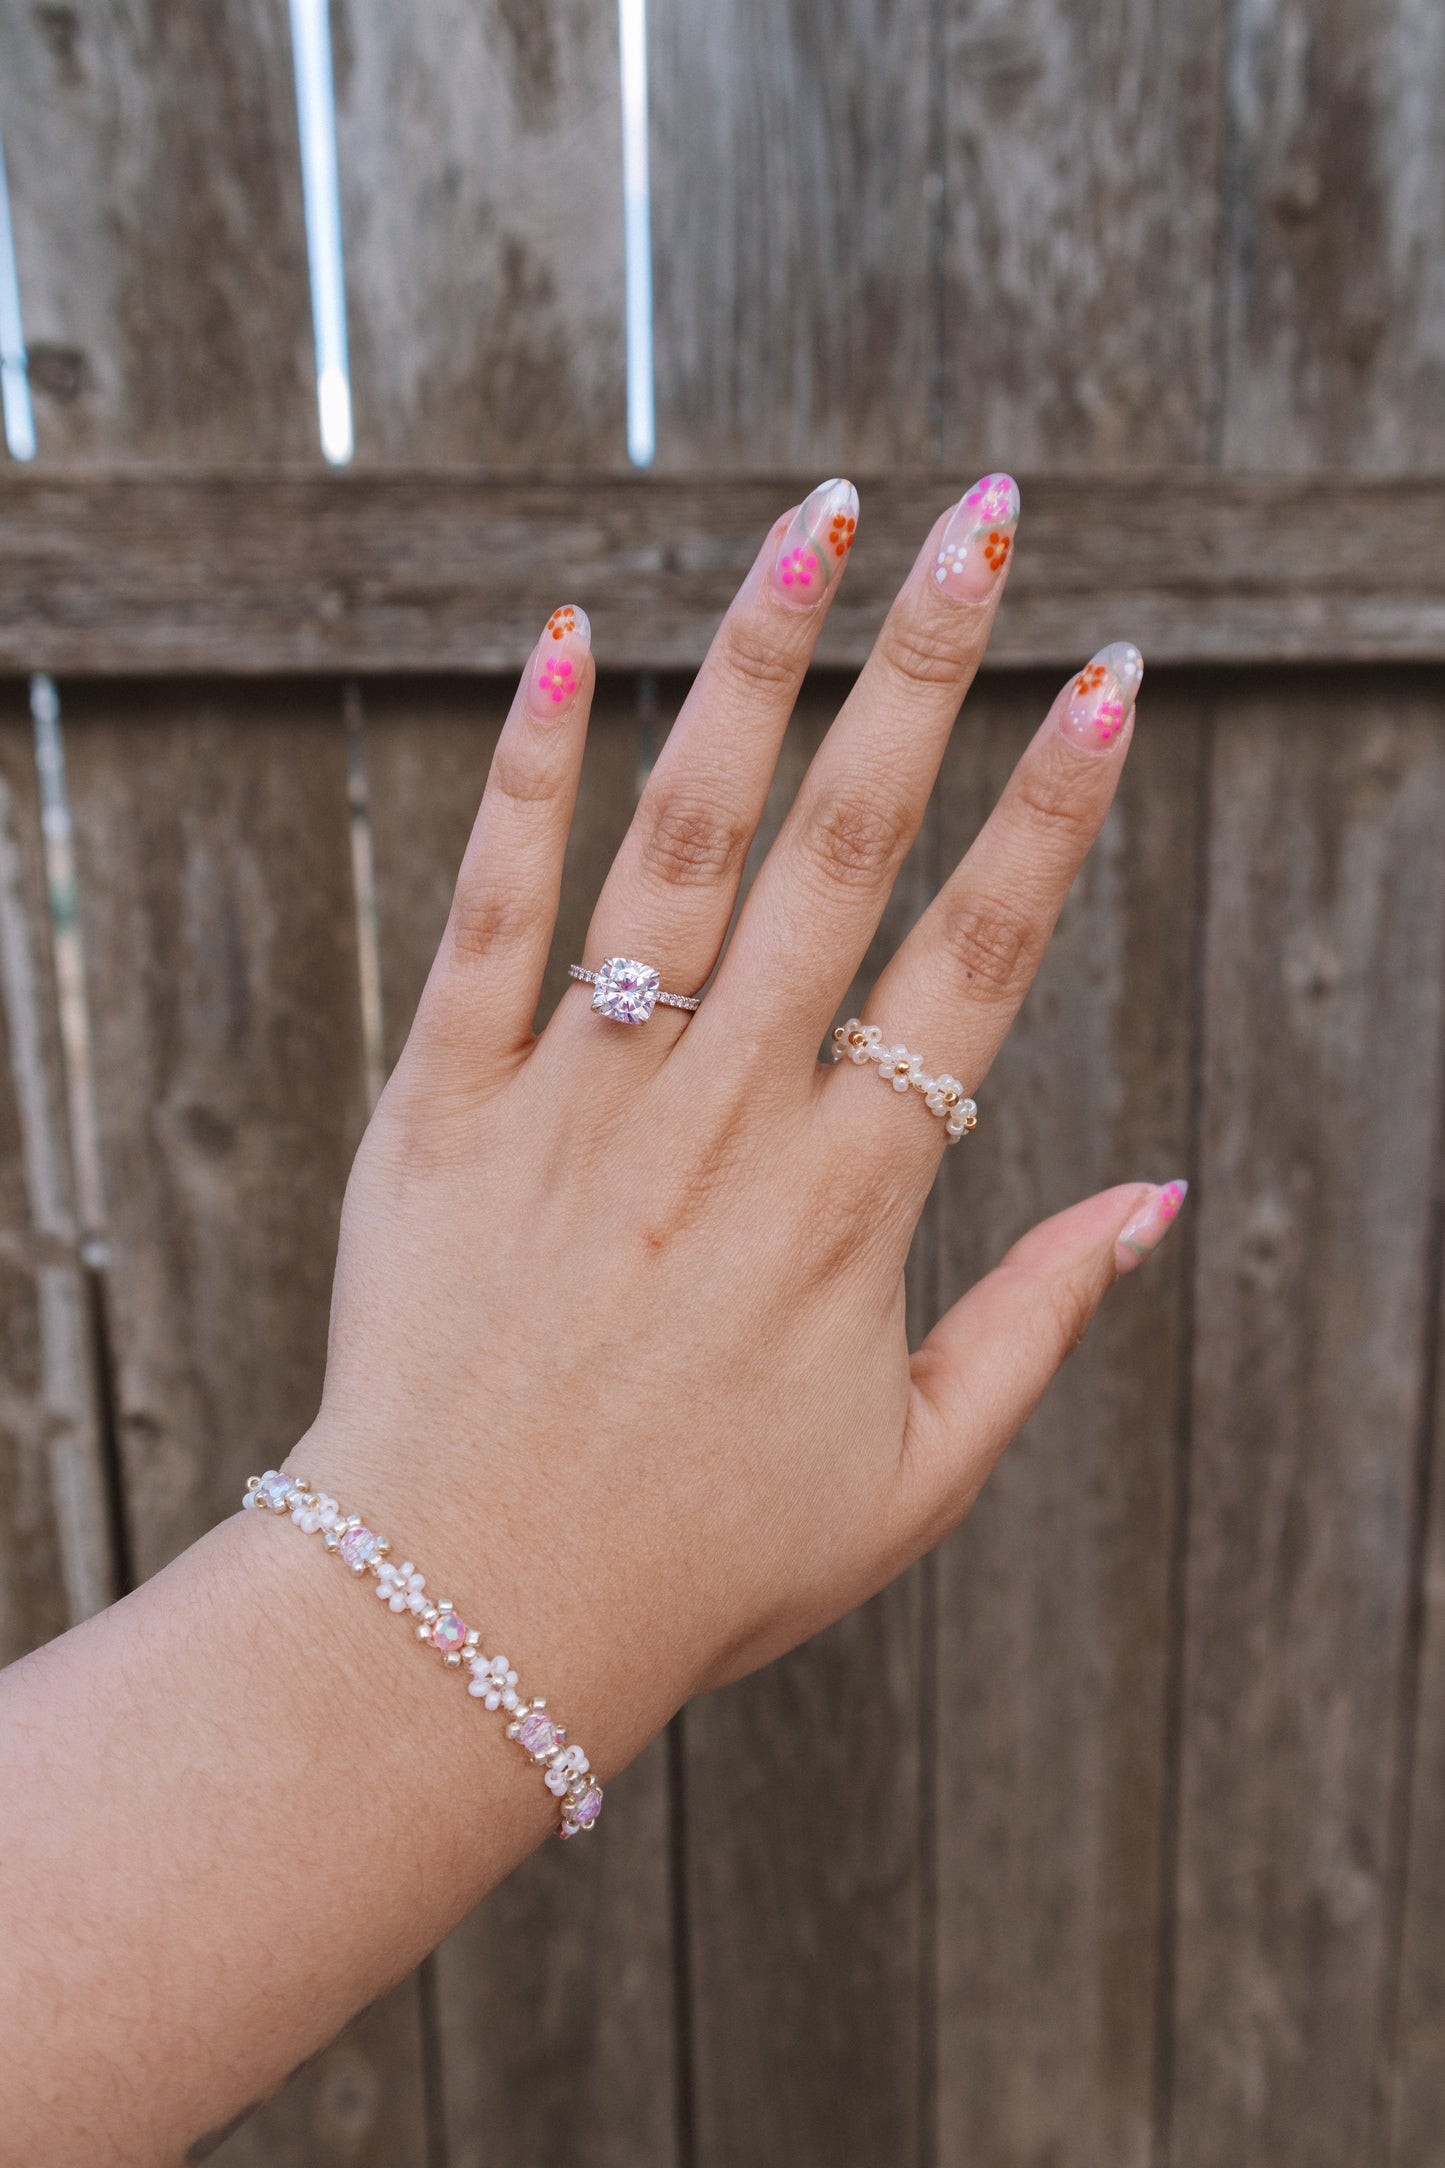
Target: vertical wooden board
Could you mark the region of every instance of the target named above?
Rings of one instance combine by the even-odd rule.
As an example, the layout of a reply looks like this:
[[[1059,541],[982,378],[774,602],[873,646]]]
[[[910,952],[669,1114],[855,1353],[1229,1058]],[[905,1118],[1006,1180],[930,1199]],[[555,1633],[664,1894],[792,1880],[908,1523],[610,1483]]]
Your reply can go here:
[[[598,2168],[673,2168],[677,2159],[666,1741],[659,1741],[608,1787],[608,1817],[585,1847],[547,1842],[441,1946],[436,1961],[448,2168],[493,2168],[583,2155]]]
[[[937,93],[929,0],[650,0],[649,25],[658,464],[676,468],[815,466],[821,476],[855,467],[931,464],[936,455],[933,375],[937,348],[936,236],[939,202],[931,102]]]
[[[486,463],[493,466],[626,465],[626,431],[621,154],[616,9],[576,0],[437,0],[423,9],[400,10],[383,0],[338,0],[333,8],[338,137],[358,456],[362,459]]]
[[[435,1960],[442,2076],[441,2123],[449,2168],[544,2160],[585,2138],[586,2154],[602,2168],[672,2168],[674,2154],[672,1903],[666,1749],[658,1743],[615,1783],[616,1805],[596,1837],[581,1847],[544,1846],[444,1943]],[[444,924],[457,869],[513,689],[510,680],[476,684],[368,685],[363,693],[369,817],[373,841],[386,1056],[397,1059]],[[631,816],[642,769],[636,682],[602,678],[594,705],[541,1013],[548,1013],[582,947],[596,896]],[[665,713],[675,688],[658,688]]]
[[[985,0],[982,6],[947,2],[937,94],[942,102],[946,176],[941,385],[943,457],[962,474],[981,470],[1193,463],[1206,458],[1213,396],[1212,361],[1224,0],[1114,0],[1082,11],[1065,0]]]
[[[937,1554],[936,1978],[937,2160],[941,2168],[1146,2167],[1152,2157],[1162,1861],[1168,1808],[1168,1679],[1172,1536],[1184,1390],[1187,1220],[1154,1262],[1110,1295],[1095,1326],[995,1472],[971,1517]],[[941,1304],[951,1303],[1035,1221],[1115,1182],[1189,1174],[1196,887],[1201,851],[1202,694],[1187,681],[1145,680],[1133,750],[1117,802],[1077,884],[1023,1011],[980,1093],[981,1129],[945,1159],[941,1185]],[[940,785],[945,867],[963,855],[1056,689],[1056,679],[985,679],[974,693]]]
[[[345,1179],[364,1119],[344,744],[335,689],[261,685],[210,696],[204,686],[112,684],[66,688],[64,711],[111,1250],[118,1417],[137,1571],[146,1575],[236,1506],[247,1474],[290,1449],[319,1404],[338,1218]]]
[[[86,6],[0,0],[0,103],[40,457],[52,461],[99,457],[250,460],[315,456],[317,437],[309,300],[287,0],[211,0],[197,8],[155,0],[91,0]]]
[[[922,1746],[920,1652],[926,1585],[915,1571],[780,1663],[690,1707],[684,1718],[684,1822],[691,2012],[690,2072],[697,2168],[818,2168],[844,2160],[853,2168],[890,2168],[917,2157],[920,2135],[920,1936],[926,1889],[919,1825]],[[749,872],[756,871],[847,688],[826,675],[808,683],[788,735]],[[936,831],[930,814],[842,1013],[851,1014],[933,890]],[[926,1234],[914,1259],[914,1313],[926,1306],[931,1260]]]
[[[1445,1342],[1437,1336],[1432,1451],[1426,1493],[1429,1511],[1422,1548],[1421,1635],[1415,1683],[1406,1830],[1408,1835],[1401,1908],[1403,1920],[1395,2067],[1391,2072],[1389,2168],[1438,2168],[1445,2139]],[[1441,1236],[1440,1166],[1436,1163],[1436,1244]],[[1437,1319],[1437,1333],[1445,1328],[1444,1310]]]
[[[70,1167],[64,1081],[31,727],[24,686],[0,683],[0,1335],[0,1664],[8,1662],[111,1600],[115,1585],[92,1365],[88,1312]]]
[[[1180,2168],[1269,2161],[1272,2168],[1353,2168],[1374,2157],[1383,2039],[1391,2009],[1400,1697],[1407,1649],[1429,1233],[1439,1100],[1445,922],[1445,757],[1439,697],[1418,679],[1338,675],[1238,693],[1219,727],[1209,879],[1203,1087],[1206,1184],[1199,1202],[1181,1797],[1173,2162]]]
[[[248,1474],[287,1452],[315,1415],[323,1377],[330,1289],[342,1190],[365,1117],[344,737],[336,688],[266,684],[216,689],[182,683],[66,687],[63,706],[111,1257],[107,1286],[115,1404],[133,1563],[143,1577],[235,1507]],[[426,2156],[416,1983],[408,1981],[349,2031],[215,2155],[218,2160],[421,2164]]]
[[[1431,0],[1249,0],[1235,11],[1229,69],[1231,156],[1227,185],[1222,453],[1225,465],[1279,470],[1327,465],[1404,472],[1439,462],[1445,433],[1445,140],[1445,13]]]

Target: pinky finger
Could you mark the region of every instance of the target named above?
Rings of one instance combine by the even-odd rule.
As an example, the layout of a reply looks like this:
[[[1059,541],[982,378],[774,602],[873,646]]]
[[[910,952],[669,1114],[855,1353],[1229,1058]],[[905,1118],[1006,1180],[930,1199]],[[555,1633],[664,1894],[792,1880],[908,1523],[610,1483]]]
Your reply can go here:
[[[589,621],[579,606],[565,605],[553,612],[529,660],[500,736],[457,881],[444,937],[427,983],[410,1048],[413,1060],[430,1047],[461,1055],[469,1074],[481,1075],[487,1055],[507,1057],[523,1050],[530,1038],[558,907],[565,851],[576,795],[594,682]]]
[[[1098,1194],[1031,1228],[1002,1261],[944,1315],[914,1357],[906,1455],[908,1474],[921,1493],[913,1498],[914,1517],[925,1524],[924,1548],[963,1519],[1004,1448],[1033,1411],[1061,1364],[1083,1336],[1111,1285],[1153,1253],[1182,1207],[1189,1184],[1177,1179],[1165,1185],[1131,1184]]]

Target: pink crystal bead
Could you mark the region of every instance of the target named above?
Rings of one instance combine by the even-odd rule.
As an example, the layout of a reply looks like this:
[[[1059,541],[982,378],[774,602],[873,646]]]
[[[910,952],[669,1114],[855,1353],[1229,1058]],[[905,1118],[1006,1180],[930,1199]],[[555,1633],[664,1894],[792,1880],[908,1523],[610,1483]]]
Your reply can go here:
[[[602,1792],[598,1787],[589,1785],[571,1811],[571,1818],[579,1827],[588,1828],[599,1818],[603,1803]]]
[[[431,1630],[431,1638],[435,1647],[446,1655],[460,1650],[464,1644],[468,1630],[464,1621],[454,1613],[443,1613],[436,1621]]]
[[[558,1737],[557,1728],[549,1716],[541,1712],[533,1712],[524,1719],[519,1728],[518,1739],[527,1752],[535,1756],[543,1755],[556,1744]]]
[[[380,1540],[374,1532],[365,1526],[358,1526],[347,1530],[342,1536],[338,1546],[342,1559],[355,1571],[360,1572],[376,1555]]]

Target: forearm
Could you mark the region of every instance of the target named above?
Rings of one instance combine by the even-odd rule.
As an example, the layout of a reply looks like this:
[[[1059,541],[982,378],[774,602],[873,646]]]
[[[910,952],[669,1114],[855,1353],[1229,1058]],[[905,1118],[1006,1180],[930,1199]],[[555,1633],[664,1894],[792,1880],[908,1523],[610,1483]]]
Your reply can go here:
[[[17,2157],[64,2162],[165,2161],[275,2088],[355,2013],[402,1977],[474,1903],[556,1827],[557,1807],[535,1770],[411,1630],[313,1539],[264,1512],[231,1519],[122,1604],[13,1668],[0,1679],[0,1914],[9,1924],[0,1990],[0,2120],[17,2140]],[[587,1652],[556,1650],[551,1704],[592,1722],[588,1746],[605,1772],[639,1748],[649,1721],[636,1701],[609,1733],[601,1682],[586,1677]],[[470,1530],[431,1532],[459,1606],[492,1575]]]

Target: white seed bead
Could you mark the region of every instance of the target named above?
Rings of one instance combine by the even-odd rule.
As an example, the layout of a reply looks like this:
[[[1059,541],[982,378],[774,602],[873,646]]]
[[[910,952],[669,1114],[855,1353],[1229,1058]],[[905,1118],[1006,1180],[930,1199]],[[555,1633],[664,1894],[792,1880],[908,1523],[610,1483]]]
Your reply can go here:
[[[509,1710],[517,1709],[519,1697],[514,1689],[509,1686],[501,1695],[501,1705]]]

